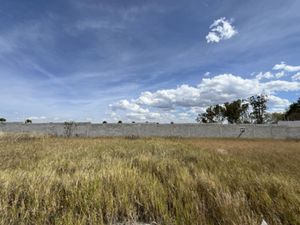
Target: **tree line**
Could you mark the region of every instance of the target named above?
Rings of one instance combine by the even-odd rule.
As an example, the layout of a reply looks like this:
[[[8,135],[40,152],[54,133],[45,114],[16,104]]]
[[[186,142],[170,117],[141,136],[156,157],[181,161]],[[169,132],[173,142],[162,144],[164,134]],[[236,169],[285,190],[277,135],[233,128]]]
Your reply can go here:
[[[291,121],[300,120],[300,97],[296,102],[292,103],[286,111],[282,113],[275,112],[273,113],[267,113],[267,105],[268,99],[266,95],[261,94],[253,96],[247,99],[240,99],[230,102],[226,102],[223,104],[219,104],[211,106],[206,109],[204,113],[198,114],[196,121],[200,123],[221,123],[227,120],[229,124],[254,123],[258,124],[271,123],[276,123],[281,120]],[[31,119],[26,119],[24,123],[28,124],[32,123]],[[5,123],[7,119],[3,118],[0,118],[0,123]],[[122,121],[117,122],[122,124]],[[103,123],[107,123],[105,120]],[[173,122],[170,123],[173,124]]]
[[[200,123],[222,123],[226,121],[231,124],[239,124],[243,123],[246,124],[253,123],[257,124],[272,123],[276,123],[280,120],[300,120],[300,97],[297,102],[291,104],[285,112],[281,113],[276,112],[272,113],[267,113],[267,107],[268,97],[262,94],[260,95],[254,95],[247,99],[240,99],[230,102],[226,102],[223,104],[218,104],[210,106],[206,109],[204,113],[198,114],[196,121]]]

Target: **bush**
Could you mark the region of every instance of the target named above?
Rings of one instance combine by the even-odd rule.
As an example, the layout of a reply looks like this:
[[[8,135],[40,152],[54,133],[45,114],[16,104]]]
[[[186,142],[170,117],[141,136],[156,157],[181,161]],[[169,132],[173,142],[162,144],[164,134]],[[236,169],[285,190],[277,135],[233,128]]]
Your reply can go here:
[[[118,120],[118,124],[122,124],[122,123],[121,119],[119,122]]]
[[[104,121],[101,123],[106,124],[107,124],[107,121]]]
[[[6,119],[4,118],[0,118],[0,123],[6,122]]]
[[[26,119],[25,122],[25,124],[32,124],[32,120],[28,119]]]
[[[73,136],[75,129],[76,131],[77,123],[76,125],[75,121],[66,121],[64,124],[64,132],[66,137],[70,137]]]

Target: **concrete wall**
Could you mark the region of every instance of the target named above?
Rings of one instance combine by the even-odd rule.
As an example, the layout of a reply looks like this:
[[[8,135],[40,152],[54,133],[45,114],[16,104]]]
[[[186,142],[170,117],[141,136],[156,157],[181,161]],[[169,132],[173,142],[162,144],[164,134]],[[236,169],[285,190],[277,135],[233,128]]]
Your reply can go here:
[[[282,125],[294,127],[300,127],[300,121],[278,121],[278,125]]]
[[[209,124],[138,124],[140,123],[132,124],[102,124],[80,123],[73,125],[66,126],[64,123],[48,123],[34,124],[12,123],[2,123],[0,126],[0,132],[24,132],[45,134],[57,136],[69,136],[105,137],[128,136],[149,137],[153,136],[164,137],[213,137],[236,138],[263,138],[286,139],[300,139],[300,126],[274,125],[243,125],[231,125]]]

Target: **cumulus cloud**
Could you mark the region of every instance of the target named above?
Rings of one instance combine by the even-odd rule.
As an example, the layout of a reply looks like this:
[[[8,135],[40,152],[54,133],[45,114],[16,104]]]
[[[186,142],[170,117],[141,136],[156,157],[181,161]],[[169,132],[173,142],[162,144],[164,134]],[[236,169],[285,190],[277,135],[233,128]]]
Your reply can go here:
[[[284,62],[279,63],[281,64],[276,64],[273,68],[273,70],[283,70],[289,72],[295,72],[300,71],[300,66],[294,66],[288,65]]]
[[[279,92],[283,92],[296,91],[300,90],[300,82],[281,80],[274,80],[262,82],[260,79],[255,78],[251,79],[243,78],[239,76],[231,74],[222,74],[209,78],[203,78],[201,82],[196,86],[192,86],[184,84],[172,89],[168,89],[158,90],[154,92],[142,92],[138,98],[130,100],[122,100],[110,106],[114,110],[122,110],[127,112],[127,118],[138,118],[141,120],[153,120],[164,121],[172,119],[187,121],[189,117],[192,122],[197,114],[197,113],[202,112],[209,106],[239,99],[247,98],[252,95],[264,93],[269,96],[269,103],[270,111],[283,111],[290,103],[287,99],[283,99],[275,95]]]
[[[123,111],[127,111],[127,113],[125,115],[126,118],[132,120],[142,121],[149,120],[159,120],[161,116],[161,114],[156,112],[150,112],[149,109],[142,108],[139,104],[135,103],[135,100],[129,101],[125,99],[126,100],[121,100],[115,104],[111,104],[109,105],[110,107],[113,111],[111,115],[111,116],[114,120],[118,120],[121,118],[114,112],[119,110]]]
[[[232,25],[232,21],[227,20],[225,17],[223,17],[213,22],[210,27],[210,31],[206,37],[207,43],[213,42],[217,43],[221,41],[222,40],[226,40],[231,38],[238,33],[234,26]]]
[[[136,100],[137,103],[141,105],[153,106],[154,107],[171,109],[175,107],[175,105],[182,106],[194,106],[196,101],[200,98],[200,93],[198,88],[186,85],[182,85],[174,89],[158,90],[158,91],[151,93],[153,92],[145,92],[141,93],[140,97]]]
[[[269,95],[268,97],[269,105],[271,106],[269,111],[274,112],[281,112],[285,110],[291,103],[289,100],[285,99],[283,99],[279,97],[273,95]]]
[[[138,113],[145,113],[149,111],[146,109],[141,108],[140,105],[137,104],[133,102],[129,102],[128,100],[123,100],[119,101],[119,102],[115,104],[111,104],[110,107],[114,110],[119,110],[117,109],[124,110],[128,110]]]

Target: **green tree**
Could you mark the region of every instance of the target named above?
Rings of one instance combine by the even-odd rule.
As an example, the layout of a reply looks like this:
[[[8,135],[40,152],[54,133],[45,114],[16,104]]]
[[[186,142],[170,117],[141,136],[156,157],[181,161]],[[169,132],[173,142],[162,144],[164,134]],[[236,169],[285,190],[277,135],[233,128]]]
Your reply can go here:
[[[211,106],[206,109],[206,112],[199,114],[197,118],[196,119],[197,122],[208,123],[213,123],[222,122],[226,119],[227,119],[229,123],[247,123],[249,120],[249,115],[248,111],[249,105],[245,100],[236,100],[236,101],[224,103],[224,106],[220,105]]]
[[[215,123],[224,121],[224,107],[220,105],[214,105],[216,106],[211,106],[206,109],[206,112],[199,114],[198,115],[196,119],[197,122],[208,123]]]
[[[300,97],[297,102],[291,104],[285,115],[287,121],[288,120],[300,120]]]
[[[285,120],[285,113],[281,113],[275,112],[271,114],[271,123],[278,123],[278,121],[283,120]]]
[[[224,115],[227,119],[229,123],[243,123],[246,121],[248,121],[248,112],[249,104],[244,101],[239,99],[232,102],[231,103],[227,102],[224,105],[225,109],[224,110]]]
[[[251,115],[257,124],[263,124],[265,121],[266,110],[267,108],[266,104],[268,100],[266,95],[260,94],[262,95],[257,95],[250,97],[249,102],[250,100],[250,105],[251,105],[253,110],[251,114]]]

